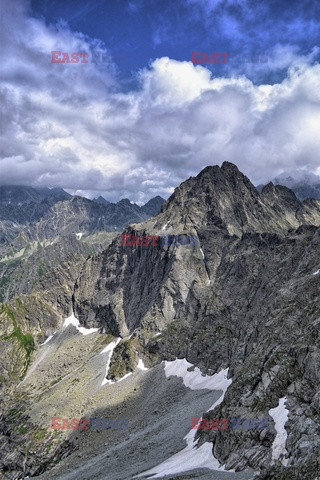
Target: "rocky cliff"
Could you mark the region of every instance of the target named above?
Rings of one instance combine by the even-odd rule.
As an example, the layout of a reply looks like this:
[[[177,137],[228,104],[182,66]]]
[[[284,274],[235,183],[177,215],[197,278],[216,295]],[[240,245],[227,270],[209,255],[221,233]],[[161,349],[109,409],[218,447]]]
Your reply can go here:
[[[319,335],[320,276],[317,272],[320,266],[320,200],[300,202],[289,188],[269,184],[259,193],[245,176],[232,164],[225,162],[222,167],[207,167],[195,178],[190,178],[179,187],[163,206],[160,214],[149,221],[129,227],[125,232],[133,235],[194,234],[199,237],[200,247],[176,246],[122,246],[119,237],[105,251],[86,260],[75,286],[73,304],[76,315],[86,327],[101,326],[114,335],[124,337],[131,334],[144,348],[145,361],[151,365],[162,359],[185,358],[206,373],[229,367],[229,376],[234,379],[221,406],[208,417],[268,417],[268,411],[277,406],[280,398],[286,397],[289,411],[287,450],[290,466],[298,472],[319,457],[319,421],[320,410],[318,387]],[[212,441],[214,455],[229,468],[242,469],[246,467],[267,468],[272,462],[272,445],[277,431],[273,426],[269,432],[225,433],[201,430],[200,441]],[[278,459],[273,466],[280,478],[285,467]],[[159,331],[163,334],[154,340],[154,334]],[[121,373],[129,373],[131,367]]]

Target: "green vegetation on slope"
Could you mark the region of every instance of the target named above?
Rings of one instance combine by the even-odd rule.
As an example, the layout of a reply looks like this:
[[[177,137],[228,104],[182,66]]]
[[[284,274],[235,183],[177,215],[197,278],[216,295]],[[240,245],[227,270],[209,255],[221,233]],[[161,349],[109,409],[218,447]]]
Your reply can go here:
[[[13,343],[10,357],[13,363],[10,364],[11,370],[9,374],[10,377],[17,377],[23,378],[26,373],[30,363],[31,354],[35,348],[35,344],[33,336],[29,333],[23,333],[20,326],[18,325],[16,317],[13,311],[6,305],[0,305],[0,316],[5,315],[6,319],[12,323],[14,330],[8,335],[4,334],[0,336],[0,340]],[[21,307],[21,302],[19,306]]]

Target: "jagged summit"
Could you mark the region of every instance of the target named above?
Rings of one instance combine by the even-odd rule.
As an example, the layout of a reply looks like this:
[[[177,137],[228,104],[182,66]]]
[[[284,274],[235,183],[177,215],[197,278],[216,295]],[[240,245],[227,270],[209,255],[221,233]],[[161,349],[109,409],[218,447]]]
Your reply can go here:
[[[122,199],[118,202],[116,203],[119,205],[132,205],[130,200],[128,198],[124,198]]]
[[[93,202],[94,200],[97,204],[98,203],[105,205],[110,204],[110,202],[100,195],[101,196],[97,196],[99,197],[93,199]]]
[[[238,173],[241,173],[237,166],[233,163],[232,162],[224,161],[222,164],[221,169],[226,171],[230,171]]]
[[[161,196],[157,196],[153,198],[152,198],[144,205],[141,208],[145,213],[151,216],[153,216],[160,212],[162,206],[165,201]]]
[[[164,227],[169,232],[178,229],[184,230],[210,228],[219,225],[231,235],[241,236],[244,232],[264,232],[268,231],[283,232],[291,228],[297,228],[300,224],[306,207],[299,201],[291,190],[287,188],[270,184],[260,194],[248,178],[232,162],[224,162],[221,167],[217,166],[207,166],[195,177],[191,177],[176,188],[174,192],[163,206],[161,213],[152,221],[148,222],[148,227],[158,231]]]
[[[301,207],[302,203],[297,197],[295,193],[289,188],[285,186],[279,185],[270,182],[264,186],[261,192],[261,196],[262,196],[264,200],[268,200],[268,202],[274,201],[278,201],[280,200],[291,204],[297,208]]]

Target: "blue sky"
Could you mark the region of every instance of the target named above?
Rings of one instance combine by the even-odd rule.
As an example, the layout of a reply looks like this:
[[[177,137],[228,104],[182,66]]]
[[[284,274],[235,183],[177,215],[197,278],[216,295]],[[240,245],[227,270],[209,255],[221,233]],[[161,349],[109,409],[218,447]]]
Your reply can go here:
[[[208,165],[220,164],[225,160],[234,162],[255,184],[265,182],[286,171],[305,170],[320,175],[320,37],[320,2],[315,0],[288,1],[212,0],[101,0],[84,1],[19,0],[0,0],[3,25],[0,40],[2,64],[1,74],[2,128],[0,167],[2,182],[43,186],[59,186],[89,196],[101,194],[111,201],[126,197],[141,203],[158,194],[167,197],[179,183]],[[89,64],[51,64],[51,50],[65,52],[89,52]],[[191,51],[230,53],[227,64],[192,64]]]
[[[215,76],[227,75],[234,72],[246,74],[257,83],[275,83],[285,78],[290,59],[288,54],[307,55],[313,53],[315,45],[320,45],[320,1],[282,0],[283,1],[207,0],[117,0],[70,1],[34,0],[32,4],[32,14],[44,18],[46,22],[55,24],[62,19],[68,23],[71,29],[101,40],[114,58],[125,86],[127,80],[133,88],[134,73],[154,60],[165,56],[180,61],[191,61],[191,50],[205,52],[229,52],[229,60],[227,66],[220,63],[206,66]],[[271,61],[276,47],[285,49],[288,58],[278,62],[277,68],[270,69],[267,65],[259,65],[264,68],[252,68],[259,58]],[[313,62],[320,60],[320,49],[313,56]]]

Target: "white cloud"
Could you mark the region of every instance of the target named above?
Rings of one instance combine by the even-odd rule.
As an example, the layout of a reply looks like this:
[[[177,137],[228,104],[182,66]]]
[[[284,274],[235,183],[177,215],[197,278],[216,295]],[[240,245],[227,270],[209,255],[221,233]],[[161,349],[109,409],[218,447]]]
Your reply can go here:
[[[274,177],[284,170],[302,168],[319,173],[320,129],[320,65],[312,65],[314,52],[306,57],[299,56],[289,49],[278,48],[273,60],[276,66],[282,57],[282,65],[291,65],[286,79],[281,84],[267,85],[255,85],[243,75],[227,78],[215,77],[203,66],[172,60],[166,57],[157,59],[147,68],[140,72],[140,89],[123,93],[117,90],[116,68],[110,61],[102,66],[92,64],[51,64],[51,50],[71,52],[105,48],[100,42],[71,31],[66,24],[60,23],[58,27],[47,25],[42,20],[29,18],[19,2],[14,2],[5,9],[7,25],[2,34],[4,48],[1,91],[2,105],[3,137],[1,143],[2,159],[0,165],[2,181],[8,183],[30,183],[49,186],[58,185],[68,189],[104,192],[106,198],[130,197],[134,201],[144,201],[157,194],[167,196],[175,186],[207,165],[220,164],[226,160],[233,162],[255,182],[259,183]]]

